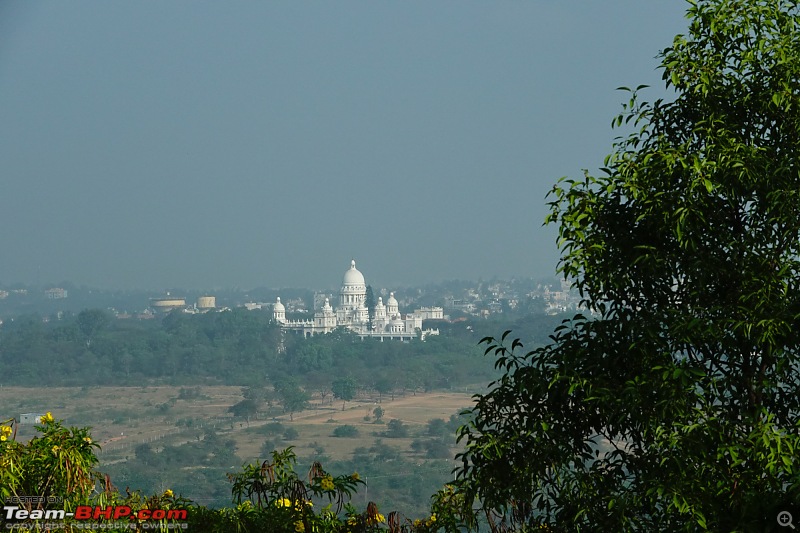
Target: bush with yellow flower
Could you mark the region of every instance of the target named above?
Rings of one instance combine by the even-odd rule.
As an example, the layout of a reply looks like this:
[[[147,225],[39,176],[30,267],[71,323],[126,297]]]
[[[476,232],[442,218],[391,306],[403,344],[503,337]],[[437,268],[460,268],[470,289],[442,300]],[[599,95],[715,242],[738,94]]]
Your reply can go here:
[[[15,436],[16,420],[12,418],[0,423],[0,499],[33,495],[48,499],[63,498],[66,510],[85,501],[95,492],[95,486],[102,481],[102,476],[93,469],[99,463],[94,452],[98,447],[89,436],[89,428],[65,427],[47,411],[36,427],[41,434],[24,444],[17,442]]]
[[[240,471],[228,475],[232,487],[233,505],[222,509],[211,509],[197,505],[167,489],[163,493],[147,496],[138,491],[127,490],[123,496],[111,483],[110,479],[97,471],[98,460],[95,453],[99,446],[89,435],[90,428],[67,427],[47,412],[36,427],[40,434],[25,443],[16,442],[16,422],[13,418],[0,423],[0,498],[38,496],[58,502],[57,507],[28,503],[26,510],[55,508],[73,511],[78,505],[129,506],[135,512],[142,509],[187,509],[186,527],[194,533],[260,532],[281,533],[431,533],[460,531],[461,518],[451,505],[457,500],[451,491],[442,492],[434,498],[431,516],[412,521],[394,512],[383,515],[373,501],[359,509],[352,501],[363,482],[357,473],[334,475],[316,461],[304,477],[296,472],[296,456],[291,448],[274,452],[269,460],[243,466]],[[156,530],[171,531],[171,524],[164,520],[156,522]],[[142,521],[132,521],[130,526],[143,531]],[[61,530],[70,531],[73,526],[68,523]],[[151,519],[148,529],[153,531],[154,523]]]

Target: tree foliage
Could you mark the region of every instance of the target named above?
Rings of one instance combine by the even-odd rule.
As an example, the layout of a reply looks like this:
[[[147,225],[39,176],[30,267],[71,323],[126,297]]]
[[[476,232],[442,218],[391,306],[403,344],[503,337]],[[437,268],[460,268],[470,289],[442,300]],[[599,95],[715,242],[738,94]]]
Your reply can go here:
[[[272,452],[267,460],[242,466],[240,470],[227,474],[234,505],[215,509],[196,504],[170,489],[148,496],[127,487],[123,495],[108,478],[94,469],[98,462],[95,451],[99,446],[91,440],[89,428],[66,428],[47,412],[37,429],[41,433],[26,443],[16,441],[15,419],[4,420],[0,426],[0,495],[7,504],[2,520],[7,530],[49,530],[53,527],[68,532],[90,529],[113,532],[134,531],[171,531],[183,529],[200,532],[351,533],[368,533],[388,530],[397,533],[432,533],[452,523],[446,493],[434,496],[430,515],[413,521],[395,512],[382,514],[377,504],[357,497],[358,488],[366,484],[357,473],[334,475],[325,470],[319,462],[313,462],[306,476],[297,473],[297,457],[291,448]],[[79,505],[118,509],[127,507],[131,518],[111,519],[100,516],[82,520],[71,515]],[[137,447],[136,453],[154,460],[159,456],[146,444]],[[205,440],[226,444],[209,432]],[[165,518],[155,518],[154,509],[165,512]],[[9,512],[19,510],[25,515],[14,514],[9,521]],[[147,519],[138,514],[144,510],[148,511]],[[57,519],[53,518],[58,512],[65,514]]]
[[[252,417],[257,415],[259,407],[259,402],[250,398],[246,398],[228,408],[228,412],[232,412],[235,417],[245,418],[248,423]]]
[[[290,414],[290,420],[293,420],[293,414],[304,409],[309,401],[310,397],[298,384],[296,380],[292,379],[288,379],[276,384],[276,390],[283,404],[284,410]]]
[[[98,309],[88,309],[80,312],[77,317],[77,321],[79,329],[85,340],[86,348],[90,347],[93,339],[97,333],[107,326],[109,321],[109,317],[107,313]]]
[[[350,375],[364,388],[376,388],[383,394],[401,393],[412,387],[437,388],[461,387],[488,381],[495,375],[490,362],[475,356],[481,352],[475,345],[481,335],[459,338],[431,335],[423,342],[363,342],[349,332],[307,337],[281,333],[280,327],[271,321],[271,313],[243,309],[201,314],[170,313],[161,320],[112,320],[93,333],[89,345],[78,324],[77,315],[47,322],[34,315],[21,316],[5,322],[0,330],[0,361],[6,382],[22,386],[69,386],[167,384],[183,386],[212,383],[265,388],[264,400],[270,401],[268,390],[286,377],[295,377],[306,391],[329,392],[331,383],[336,377]]]
[[[337,379],[332,382],[331,389],[335,398],[343,400],[343,405],[342,410],[344,410],[346,402],[352,400],[356,395],[358,385],[354,378],[350,376],[347,376],[342,378]]]
[[[696,0],[688,9],[689,29],[660,54],[664,83],[676,96],[670,101],[643,102],[635,89],[612,125],[633,131],[617,140],[600,175],[561,181],[552,191],[548,222],[560,224],[561,273],[578,287],[590,317],[577,316],[558,327],[546,346],[525,352],[520,340],[484,338],[504,374],[476,403],[473,422],[460,430],[467,447],[459,473],[467,503],[475,496],[492,521],[512,527],[543,524],[570,531],[760,531],[775,525],[777,514],[800,502],[798,415],[800,410],[800,144],[800,19],[797,2],[773,0]]]
[[[364,304],[368,311],[368,327],[370,331],[372,330],[373,322],[375,315],[375,310],[376,302],[373,290],[371,285],[367,285],[366,290]]]
[[[97,484],[101,482],[101,476],[93,471],[98,462],[93,450],[100,447],[89,437],[89,428],[66,428],[48,413],[41,417],[40,424],[36,427],[43,433],[23,445],[16,441],[16,421],[12,418],[0,424],[0,499],[17,498],[33,495],[42,497],[45,502],[52,497],[65,497],[64,502],[66,509],[73,510],[76,504],[82,502],[92,494]]]
[[[403,438],[407,437],[409,433],[408,426],[405,425],[402,420],[398,419],[391,419],[387,425],[387,430],[385,433],[385,437],[396,438]]]

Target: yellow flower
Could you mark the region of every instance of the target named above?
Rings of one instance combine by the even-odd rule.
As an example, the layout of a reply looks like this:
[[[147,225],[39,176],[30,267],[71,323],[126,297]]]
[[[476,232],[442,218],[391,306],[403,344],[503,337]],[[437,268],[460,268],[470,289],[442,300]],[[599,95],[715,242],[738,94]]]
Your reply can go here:
[[[360,478],[358,473],[356,472],[355,472],[350,476],[353,481],[358,481]]]
[[[385,522],[385,516],[379,513],[378,513],[372,518],[368,517],[366,521],[368,525],[376,525],[374,524]]]
[[[6,435],[6,436],[11,434],[13,431],[11,427],[9,426],[0,426],[0,434]]]
[[[83,440],[85,443],[90,444],[92,443],[92,439],[91,438],[87,436],[88,437],[84,437]]]
[[[435,513],[431,515],[430,521],[432,522],[436,522],[436,517]]]
[[[291,505],[292,505],[290,500],[286,498],[282,498],[278,500],[276,500],[276,505],[279,507],[291,507]]]
[[[51,450],[53,454],[57,454],[57,453],[60,449],[60,447],[58,446],[53,446]]]
[[[295,522],[295,531],[299,533],[301,533],[305,531],[304,523],[302,521],[299,521]]]
[[[167,498],[172,498],[174,495],[173,491],[171,489],[167,489],[164,493],[163,496]]]
[[[7,436],[5,434],[1,434],[3,435],[0,435],[0,441],[5,441],[7,440]]]
[[[321,479],[321,486],[323,490],[329,491],[334,489],[334,485],[332,479],[333,478],[329,475]]]
[[[46,414],[40,417],[40,421],[43,425],[44,424],[50,423],[54,421],[54,419],[50,411],[49,413],[49,410]]]

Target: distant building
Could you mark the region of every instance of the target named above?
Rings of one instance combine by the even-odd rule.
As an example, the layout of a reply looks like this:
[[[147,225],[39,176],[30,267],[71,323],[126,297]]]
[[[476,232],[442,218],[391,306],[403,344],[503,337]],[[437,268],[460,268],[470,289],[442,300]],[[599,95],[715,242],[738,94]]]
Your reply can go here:
[[[418,315],[424,320],[441,320],[444,318],[443,307],[422,307],[414,311],[414,315]]]
[[[158,312],[167,313],[176,309],[182,309],[186,307],[186,303],[185,298],[172,296],[168,292],[165,297],[155,298],[150,298],[150,306]]]
[[[48,299],[63,299],[67,298],[68,294],[68,290],[61,288],[51,288],[44,291],[45,294]]]
[[[41,424],[41,419],[45,413],[24,413],[20,415],[20,425],[26,425]]]
[[[202,296],[197,298],[196,304],[196,308],[201,311],[208,311],[216,308],[216,298],[213,296]]]
[[[474,302],[469,302],[463,299],[450,298],[446,298],[445,301],[446,306],[451,309],[463,312],[468,314],[472,314],[476,312],[477,308]]]
[[[280,324],[283,329],[297,332],[307,336],[318,334],[329,333],[339,327],[344,327],[355,333],[361,338],[374,338],[382,340],[409,340],[423,337],[428,334],[438,334],[438,330],[421,331],[423,317],[415,313],[401,314],[394,293],[390,293],[385,305],[382,298],[378,298],[374,311],[374,317],[370,325],[368,310],[366,306],[366,284],[363,274],[357,270],[353,259],[349,269],[345,272],[339,296],[339,304],[335,310],[326,296],[321,307],[315,313],[313,319],[299,320],[286,320],[286,308],[279,297],[273,307],[273,319]]]

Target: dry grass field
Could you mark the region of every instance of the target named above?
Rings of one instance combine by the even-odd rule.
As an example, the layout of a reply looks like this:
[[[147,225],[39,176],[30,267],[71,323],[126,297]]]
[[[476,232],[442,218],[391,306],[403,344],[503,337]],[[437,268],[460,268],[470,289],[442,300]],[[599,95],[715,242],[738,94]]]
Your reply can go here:
[[[294,416],[294,422],[289,422],[289,416],[276,417],[284,426],[296,429],[300,436],[287,443],[295,446],[298,454],[302,456],[314,455],[314,443],[324,448],[325,454],[335,459],[347,459],[355,447],[370,446],[386,429],[385,423],[392,419],[400,419],[410,430],[410,438],[387,439],[383,442],[405,452],[416,434],[423,429],[430,419],[439,418],[446,420],[452,415],[470,405],[470,395],[463,393],[419,393],[415,395],[408,395],[389,400],[385,398],[380,405],[374,399],[363,399],[346,403],[343,411],[341,401],[335,400],[321,407],[316,399],[311,408]],[[256,438],[237,438],[237,452],[243,459],[257,458],[264,436]],[[358,428],[359,434],[356,438],[339,438],[331,436],[333,431],[339,425],[350,425]],[[375,423],[372,411],[379,406],[384,410],[383,424]],[[265,422],[255,422],[252,426]]]
[[[299,456],[314,455],[315,450],[324,449],[324,455],[334,459],[347,459],[354,448],[371,445],[386,429],[386,425],[375,423],[372,412],[378,405],[375,398],[363,397],[347,402],[343,411],[341,401],[327,398],[324,403],[318,398],[312,399],[309,409],[295,414],[293,422],[276,407],[258,420],[245,421],[233,418],[227,409],[242,399],[241,387],[222,386],[174,387],[161,386],[157,387],[87,387],[42,389],[13,387],[0,387],[0,419],[19,418],[21,414],[51,411],[55,418],[64,420],[67,425],[93,427],[92,436],[102,447],[100,455],[101,463],[119,462],[131,456],[136,445],[147,442],[154,446],[173,445],[196,439],[209,425],[222,435],[236,442],[236,454],[247,461],[259,458],[264,441],[269,439],[279,447],[294,445]],[[471,403],[470,395],[465,393],[418,393],[383,399],[381,406],[385,412],[382,420],[400,419],[410,429],[409,438],[387,439],[383,442],[407,454],[412,439],[423,430],[428,420],[438,418],[446,419]],[[297,431],[298,437],[286,440],[280,435],[267,437],[262,426],[276,422]],[[355,438],[332,438],[333,429],[344,424],[355,426],[360,434]],[[19,440],[27,440],[36,433],[32,426],[20,426],[18,435]]]

